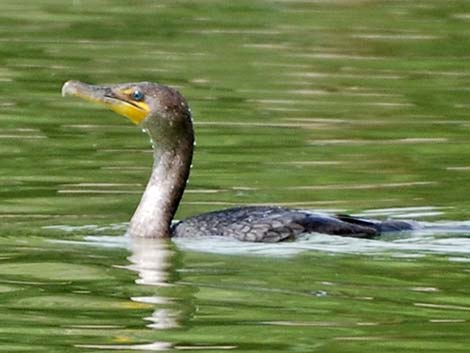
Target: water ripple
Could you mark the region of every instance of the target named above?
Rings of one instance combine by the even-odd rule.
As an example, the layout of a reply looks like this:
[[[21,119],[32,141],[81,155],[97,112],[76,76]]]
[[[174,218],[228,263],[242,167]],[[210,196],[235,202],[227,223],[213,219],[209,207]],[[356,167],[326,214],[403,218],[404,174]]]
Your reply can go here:
[[[246,255],[276,257],[288,257],[307,252],[316,251],[341,254],[380,255],[388,254],[393,257],[415,258],[433,254],[448,256],[449,261],[457,262],[470,262],[470,221],[458,222],[450,221],[442,222],[418,222],[416,231],[387,234],[375,239],[364,239],[317,234],[313,233],[301,237],[295,241],[271,244],[242,242],[235,240],[215,236],[173,239],[174,243],[182,250],[232,255]],[[105,234],[119,230],[125,232],[127,224],[115,224],[108,227],[88,226],[82,227],[60,226],[54,226],[54,228],[69,232],[86,231],[89,235],[84,237],[84,241],[59,241],[62,242],[80,243],[96,246],[129,248],[132,244],[132,240],[127,236],[109,236]],[[395,218],[410,218],[414,215],[418,215],[418,207],[412,212],[410,208],[405,210],[395,209],[388,209],[389,215],[393,214]],[[380,215],[387,212],[383,210],[370,211],[367,215]],[[425,207],[421,210],[424,216],[426,211],[431,213],[433,208]],[[415,288],[414,291],[423,291],[432,289]],[[407,213],[409,217],[399,217]]]

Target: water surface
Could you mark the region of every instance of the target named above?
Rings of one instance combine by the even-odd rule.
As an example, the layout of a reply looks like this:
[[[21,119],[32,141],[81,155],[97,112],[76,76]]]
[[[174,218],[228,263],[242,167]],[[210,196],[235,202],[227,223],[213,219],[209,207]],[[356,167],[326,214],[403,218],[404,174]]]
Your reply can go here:
[[[470,6],[466,1],[287,1],[283,0],[199,1],[19,1],[3,0],[0,5],[0,238],[3,252],[0,256],[0,339],[4,352],[92,352],[182,350],[264,352],[466,352],[469,323],[470,203],[466,192],[470,166],[468,103],[470,72],[468,29]],[[176,218],[234,205],[251,204],[275,204],[383,218],[414,218],[424,226],[419,232],[388,236],[378,240],[360,240],[312,235],[298,242],[272,245],[248,244],[211,239],[169,243],[131,241],[122,235],[146,182],[152,158],[148,138],[126,120],[86,103],[60,98],[60,85],[70,78],[97,84],[149,80],[178,87],[190,101],[195,121],[197,148],[189,185]]]

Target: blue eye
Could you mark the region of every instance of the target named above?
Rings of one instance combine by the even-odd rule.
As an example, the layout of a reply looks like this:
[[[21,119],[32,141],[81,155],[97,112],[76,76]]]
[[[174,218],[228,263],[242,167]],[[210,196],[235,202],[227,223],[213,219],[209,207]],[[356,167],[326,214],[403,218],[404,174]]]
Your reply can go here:
[[[135,100],[139,101],[143,99],[144,95],[141,90],[135,90],[132,94],[132,98]]]

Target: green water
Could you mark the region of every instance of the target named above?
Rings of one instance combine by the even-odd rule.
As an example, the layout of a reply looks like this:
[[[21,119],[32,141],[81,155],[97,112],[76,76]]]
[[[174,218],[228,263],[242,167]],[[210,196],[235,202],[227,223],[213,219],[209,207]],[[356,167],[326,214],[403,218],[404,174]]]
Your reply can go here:
[[[470,64],[470,3],[466,1],[337,1],[240,0],[234,1],[2,0],[0,4],[0,350],[4,352],[116,352],[197,350],[211,352],[469,352],[470,234],[470,203],[467,190],[470,170],[469,120]],[[303,241],[269,246],[211,239],[185,243],[132,242],[122,236],[148,177],[152,157],[148,138],[126,120],[89,104],[60,97],[60,87],[69,78],[98,84],[148,80],[179,87],[192,106],[197,136],[197,148],[189,185],[178,213],[178,218],[239,204],[276,204],[381,217],[413,218],[431,223],[431,229],[369,241],[312,235]]]

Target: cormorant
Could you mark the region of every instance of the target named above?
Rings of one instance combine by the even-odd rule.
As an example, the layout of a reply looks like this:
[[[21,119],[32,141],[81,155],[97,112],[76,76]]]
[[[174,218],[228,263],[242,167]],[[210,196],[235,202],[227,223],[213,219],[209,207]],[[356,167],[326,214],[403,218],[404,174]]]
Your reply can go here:
[[[315,232],[335,235],[367,238],[376,236],[387,231],[409,230],[413,228],[413,223],[401,221],[383,221],[354,218],[349,216],[321,214],[299,209],[291,209],[280,207],[261,207],[253,206],[232,208],[199,215],[171,224],[184,191],[189,174],[192,159],[194,142],[194,133],[190,108],[184,97],[175,89],[150,82],[128,83],[109,86],[97,86],[75,81],[68,81],[62,87],[62,96],[70,95],[101,104],[121,115],[125,116],[145,130],[153,141],[154,157],[153,171],[141,200],[130,222],[128,233],[132,236],[151,238],[162,238],[210,235],[232,237],[243,241],[264,242],[276,242],[295,238],[301,234]]]

